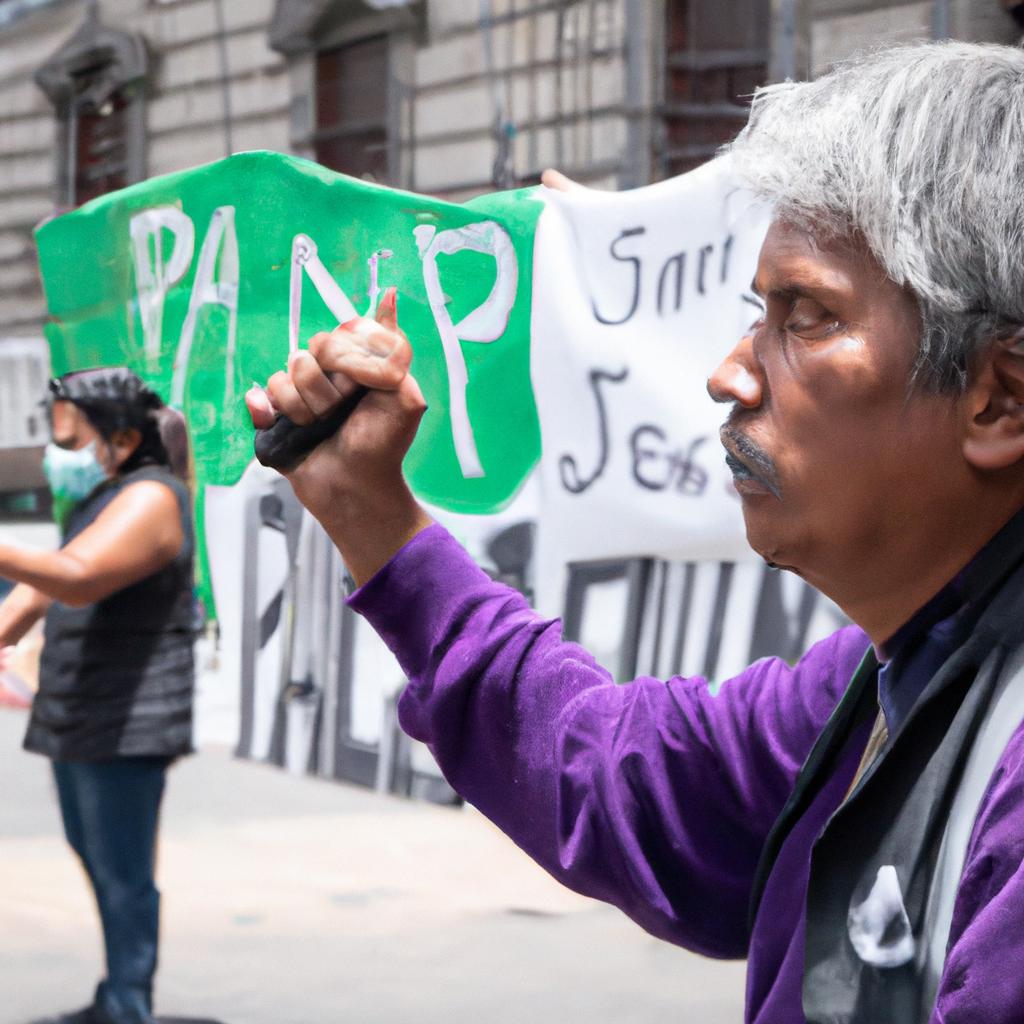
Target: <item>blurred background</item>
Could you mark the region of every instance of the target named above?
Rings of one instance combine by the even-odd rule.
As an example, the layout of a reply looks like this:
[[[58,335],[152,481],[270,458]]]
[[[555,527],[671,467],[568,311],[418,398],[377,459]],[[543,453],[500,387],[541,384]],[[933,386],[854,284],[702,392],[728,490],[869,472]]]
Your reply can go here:
[[[31,232],[41,220],[134,182],[256,147],[294,153],[344,173],[454,201],[534,183],[547,165],[597,189],[625,190],[683,173],[703,163],[744,124],[749,94],[761,83],[811,76],[863,48],[928,37],[1018,43],[1024,22],[1022,0],[72,0],[0,0],[0,538],[40,546],[57,544],[40,464],[49,429],[39,404],[49,372],[44,305]],[[196,756],[178,768],[167,801],[161,871],[167,907],[159,1002],[243,1024],[296,1021],[571,1021],[740,1020],[743,966],[708,963],[648,938],[617,913],[561,890],[449,791],[427,752],[398,733],[393,706],[402,672],[343,604],[343,565],[276,477],[256,474],[220,514],[220,529],[238,545],[238,600],[231,623],[210,623],[201,641]],[[840,622],[839,612],[801,583],[753,564],[666,562],[651,558],[573,565],[563,607],[566,633],[590,646],[620,681],[642,673],[700,672],[718,680],[765,653],[793,658]],[[0,1024],[15,1024],[87,993],[99,956],[83,882],[65,851],[45,763],[19,751],[40,643],[37,633],[20,644],[15,670],[0,677]],[[533,583],[533,513],[528,495],[494,522],[450,524],[487,571],[529,594]]]

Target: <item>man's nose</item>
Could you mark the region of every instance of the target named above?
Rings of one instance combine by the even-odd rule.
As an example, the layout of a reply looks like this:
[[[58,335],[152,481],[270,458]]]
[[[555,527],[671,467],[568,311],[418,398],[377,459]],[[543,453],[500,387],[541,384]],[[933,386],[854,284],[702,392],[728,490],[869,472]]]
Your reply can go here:
[[[762,403],[763,393],[762,379],[753,351],[753,335],[749,334],[744,336],[708,379],[707,390],[711,398],[717,402],[734,402],[747,409],[757,408]]]

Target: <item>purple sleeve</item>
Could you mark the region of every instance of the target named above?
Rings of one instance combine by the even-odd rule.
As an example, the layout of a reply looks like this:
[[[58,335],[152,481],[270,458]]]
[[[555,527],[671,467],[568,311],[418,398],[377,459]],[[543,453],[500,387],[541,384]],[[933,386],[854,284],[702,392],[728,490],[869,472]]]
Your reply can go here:
[[[963,872],[959,882],[944,967],[930,1024],[1019,1024],[1024,1018],[1024,724],[1019,726],[997,765],[975,820]]]
[[[764,839],[787,798],[799,768],[868,644],[858,629],[843,630],[813,648],[794,669],[779,660],[760,661],[712,695],[704,679],[638,680],[619,686],[580,646],[562,641],[559,622],[540,618],[517,592],[490,580],[441,526],[424,530],[351,599],[397,656],[410,681],[398,706],[406,732],[428,744],[453,788],[478,807],[556,878],[579,892],[615,904],[652,934],[713,956],[743,956],[746,948],[749,891]]]

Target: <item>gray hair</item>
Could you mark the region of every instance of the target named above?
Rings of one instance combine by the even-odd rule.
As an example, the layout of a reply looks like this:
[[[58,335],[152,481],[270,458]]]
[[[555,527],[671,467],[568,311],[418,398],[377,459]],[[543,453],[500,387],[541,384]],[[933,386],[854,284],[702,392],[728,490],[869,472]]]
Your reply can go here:
[[[914,382],[933,390],[961,390],[967,383],[974,355],[995,338],[1012,335],[1024,324],[1024,50],[1014,47],[946,42],[889,48],[850,59],[816,81],[771,85],[756,91],[748,124],[728,149],[745,184],[773,204],[776,216],[812,230],[816,235],[861,236],[889,278],[916,296],[923,325]]]

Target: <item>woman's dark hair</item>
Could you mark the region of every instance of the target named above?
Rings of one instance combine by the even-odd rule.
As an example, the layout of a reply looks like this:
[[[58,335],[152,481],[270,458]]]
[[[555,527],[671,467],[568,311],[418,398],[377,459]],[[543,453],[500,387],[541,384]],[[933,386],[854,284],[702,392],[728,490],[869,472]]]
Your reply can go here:
[[[183,415],[165,405],[159,395],[134,373],[125,367],[105,367],[70,372],[49,382],[49,396],[51,401],[61,400],[70,402],[80,409],[105,441],[109,441],[115,432],[122,429],[137,429],[141,436],[140,444],[119,468],[119,473],[126,473],[146,465],[164,465],[184,481],[189,481],[189,447],[187,431]]]

